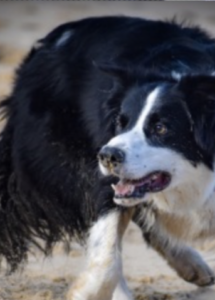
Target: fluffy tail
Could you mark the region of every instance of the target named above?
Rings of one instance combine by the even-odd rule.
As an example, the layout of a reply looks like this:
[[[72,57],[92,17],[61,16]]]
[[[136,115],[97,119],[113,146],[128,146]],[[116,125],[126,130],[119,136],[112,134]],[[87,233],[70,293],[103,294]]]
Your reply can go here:
[[[68,206],[51,197],[51,200],[43,195],[37,194],[34,188],[26,183],[24,191],[20,184],[20,175],[15,167],[14,152],[14,129],[13,118],[10,114],[11,98],[0,106],[5,106],[6,111],[10,111],[7,116],[8,121],[0,136],[0,256],[5,258],[9,267],[9,271],[13,271],[19,266],[21,262],[27,260],[27,252],[32,244],[44,252],[45,255],[49,254],[56,242],[61,240],[68,242],[72,237],[83,241],[88,227],[88,223],[81,219],[88,215],[87,206],[80,212],[76,211],[72,205]],[[46,243],[41,244],[40,240],[42,240]]]
[[[0,252],[6,259],[9,263],[12,270],[15,269],[18,264],[26,255],[26,244],[23,233],[23,226],[17,225],[17,220],[21,217],[18,212],[14,201],[11,196],[9,191],[12,186],[12,182],[13,174],[11,156],[11,146],[13,131],[12,125],[8,123],[5,127],[0,136]],[[6,100],[1,107],[9,102],[11,100]]]
[[[31,227],[26,222],[26,218],[28,213],[22,205],[19,193],[16,187],[16,181],[13,167],[12,154],[13,131],[14,129],[11,118],[8,118],[8,121],[5,126],[0,135],[0,257],[5,257],[10,272],[14,271],[22,261],[25,261],[27,257],[27,252],[30,242],[32,242],[42,249],[33,236]],[[1,103],[0,107],[1,111],[1,117],[7,118],[7,111],[10,104],[11,100],[10,98]]]

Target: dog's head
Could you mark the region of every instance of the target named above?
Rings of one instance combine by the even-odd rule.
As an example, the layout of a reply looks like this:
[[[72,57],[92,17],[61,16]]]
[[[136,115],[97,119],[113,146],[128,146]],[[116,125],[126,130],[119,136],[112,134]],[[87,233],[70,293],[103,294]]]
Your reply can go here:
[[[182,77],[178,82],[169,80],[157,80],[141,84],[136,82],[129,90],[123,99],[116,123],[116,135],[99,151],[99,164],[101,172],[105,175],[116,175],[120,181],[113,188],[115,192],[114,200],[118,205],[131,206],[161,195],[169,201],[167,194],[172,195],[172,207],[186,209],[190,207],[202,205],[214,188],[215,183],[213,170],[214,166],[215,140],[215,77],[206,75],[197,75]]]

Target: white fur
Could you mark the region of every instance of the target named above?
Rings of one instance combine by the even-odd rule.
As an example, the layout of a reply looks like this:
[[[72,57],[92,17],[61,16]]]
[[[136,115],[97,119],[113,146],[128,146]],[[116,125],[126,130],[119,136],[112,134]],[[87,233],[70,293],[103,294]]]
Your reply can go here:
[[[77,280],[72,287],[68,295],[68,300],[111,300],[114,296],[113,300],[133,300],[123,277],[122,272],[122,265],[120,249],[120,238],[118,232],[118,227],[120,220],[120,212],[116,211],[112,211],[112,212],[100,218],[92,228],[90,234],[88,242],[87,267],[85,271]],[[116,293],[112,296],[116,288]]]

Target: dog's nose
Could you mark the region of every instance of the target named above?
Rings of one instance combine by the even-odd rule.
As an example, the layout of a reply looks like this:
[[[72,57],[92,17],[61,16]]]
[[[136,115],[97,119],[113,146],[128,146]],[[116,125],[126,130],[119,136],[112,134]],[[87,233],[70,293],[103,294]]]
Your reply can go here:
[[[106,167],[115,166],[113,167],[120,165],[118,164],[122,164],[125,160],[125,152],[120,149],[113,147],[104,146],[100,151],[98,155],[98,157],[101,163]]]

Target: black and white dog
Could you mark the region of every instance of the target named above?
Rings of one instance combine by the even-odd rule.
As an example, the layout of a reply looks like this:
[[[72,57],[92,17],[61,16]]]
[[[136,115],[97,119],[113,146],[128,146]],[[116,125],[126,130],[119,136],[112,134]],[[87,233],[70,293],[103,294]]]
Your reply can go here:
[[[215,68],[215,41],[199,28],[180,25],[173,22],[151,21],[127,17],[103,17],[87,19],[62,25],[37,42],[19,69],[11,96],[2,103],[2,109],[7,119],[0,141],[0,252],[6,259],[13,270],[25,259],[31,243],[38,245],[38,237],[45,241],[47,253],[56,242],[68,236],[88,241],[88,259],[86,270],[73,285],[68,294],[69,300],[127,300],[132,298],[122,274],[121,249],[121,240],[127,225],[132,218],[141,228],[146,241],[163,256],[181,277],[200,286],[213,284],[214,278],[213,272],[195,251],[183,243],[190,240],[215,235],[215,184],[214,165],[215,143],[215,79],[213,75]]]

